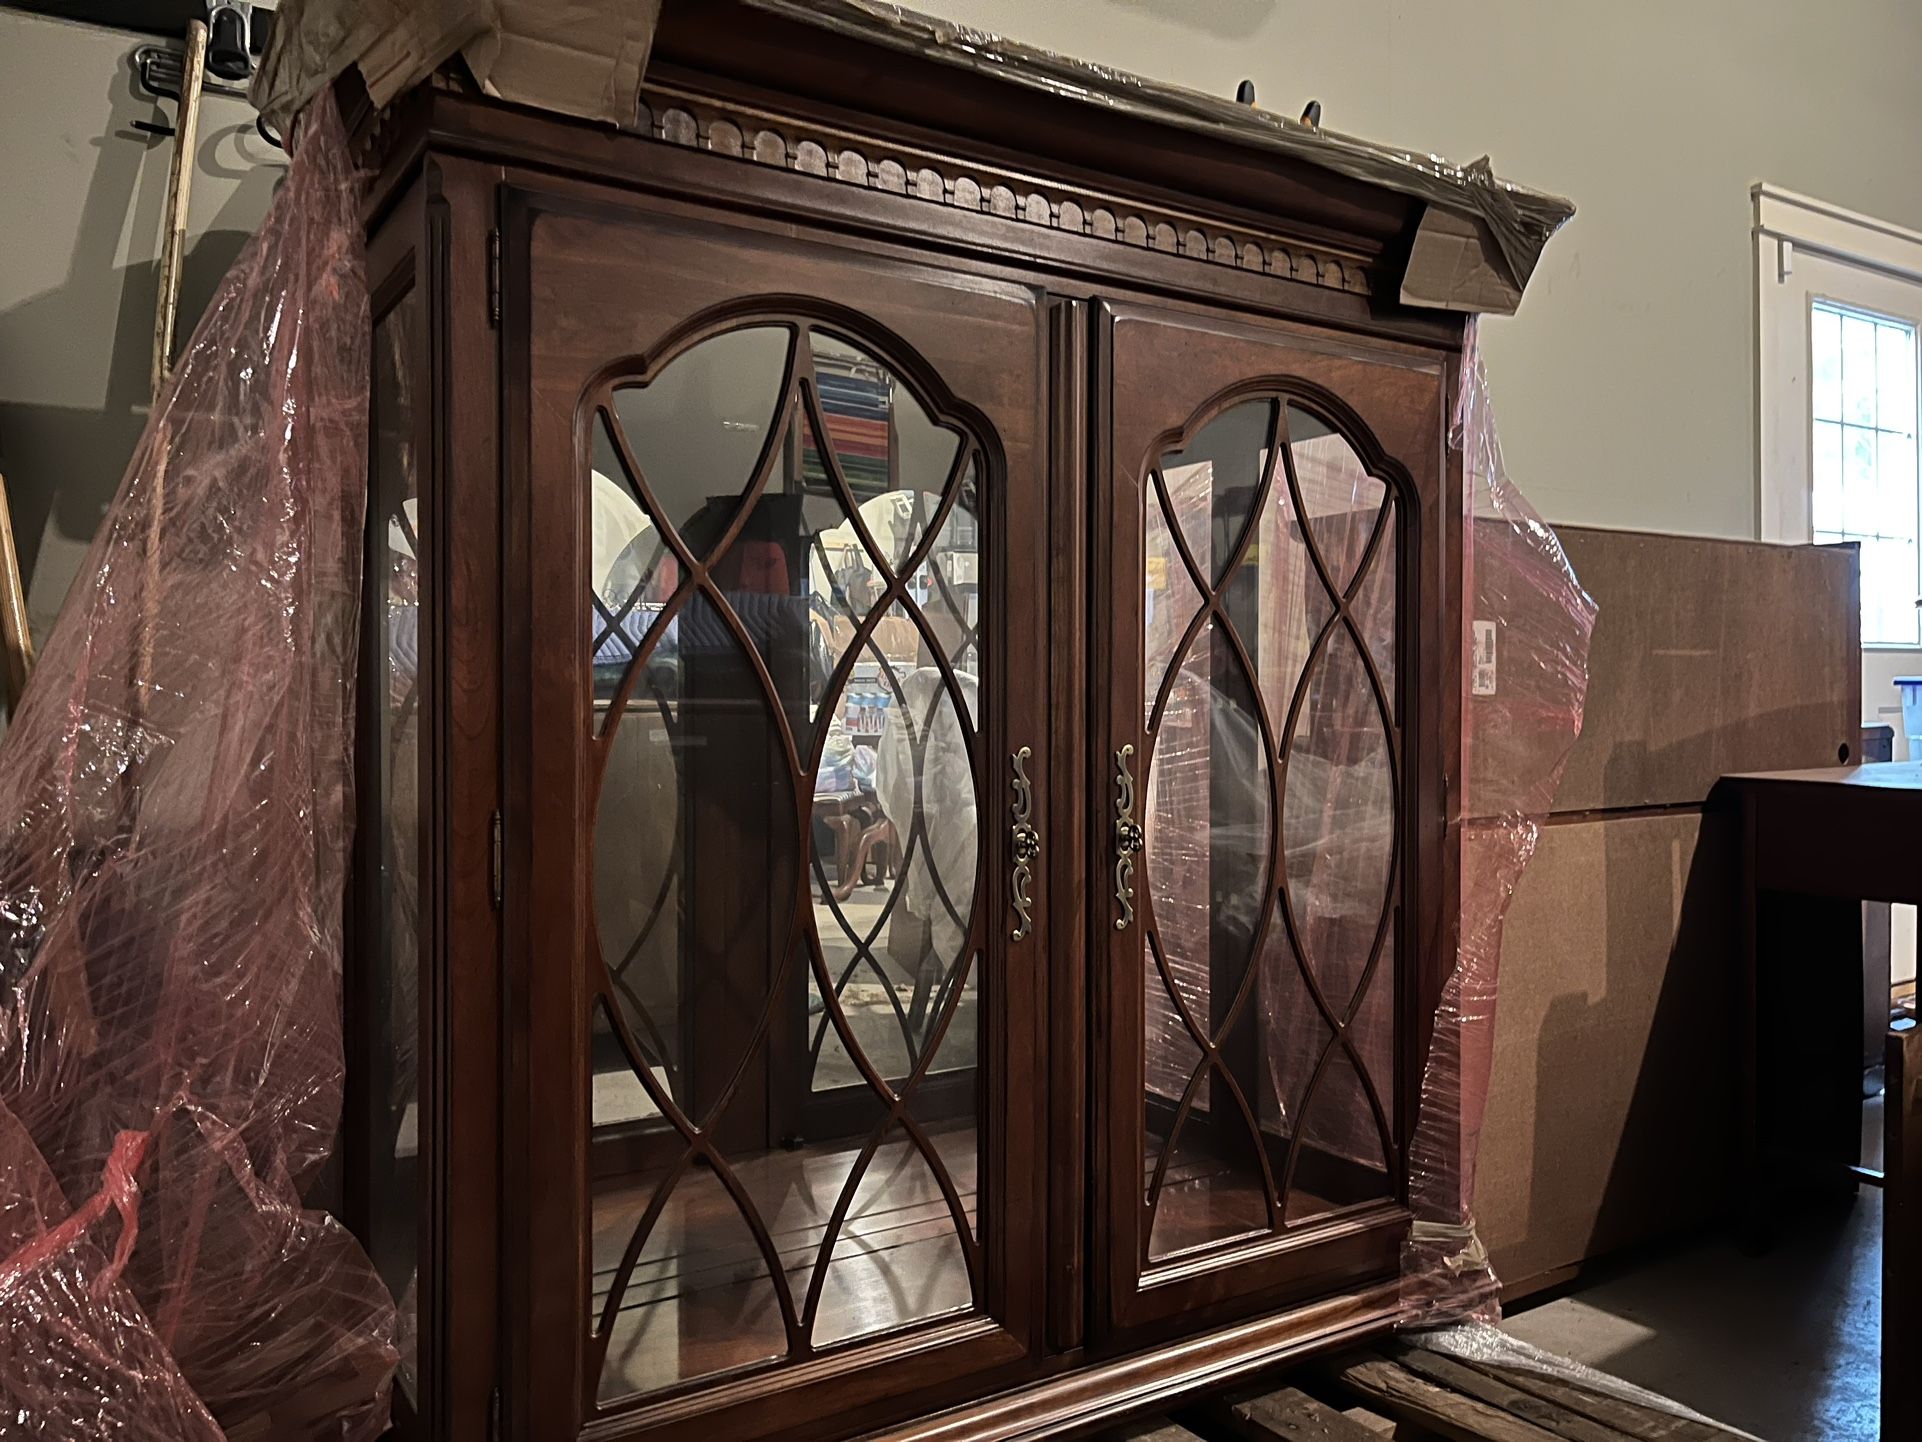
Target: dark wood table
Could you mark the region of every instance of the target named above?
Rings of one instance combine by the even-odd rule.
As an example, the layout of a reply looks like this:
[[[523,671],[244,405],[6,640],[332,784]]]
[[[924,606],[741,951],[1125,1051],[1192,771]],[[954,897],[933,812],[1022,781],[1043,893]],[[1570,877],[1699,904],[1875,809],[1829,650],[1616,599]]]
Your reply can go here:
[[[1769,1022],[1771,1000],[1809,1017],[1812,1026],[1844,1005],[1852,1016],[1861,994],[1859,902],[1922,903],[1922,856],[1915,839],[1922,834],[1922,763],[1906,762],[1724,776],[1716,798],[1734,809],[1739,829],[1737,958],[1741,968],[1743,1106],[1739,1139],[1746,1185],[1762,1187],[1771,1150],[1778,1162],[1793,1163],[1792,1148],[1772,1148],[1760,1125],[1764,1093],[1758,1030]],[[1787,969],[1801,994],[1771,999],[1766,993],[1772,969],[1778,977]],[[1880,1181],[1880,1174],[1855,1165],[1849,1169],[1858,1180]],[[1846,990],[1833,972],[1852,971]],[[1859,1114],[1853,1135],[1859,1147]]]
[[[1888,1442],[1922,1436],[1922,1418],[1909,1394],[1908,1354],[1922,1320],[1917,1314],[1922,1258],[1913,1213],[1922,1192],[1915,1075],[1922,1057],[1911,1023],[1890,1033],[1885,1172],[1859,1165],[1860,1114],[1853,1129],[1854,1164],[1841,1164],[1831,1149],[1813,1161],[1764,1129],[1763,1113],[1794,1112],[1789,1092],[1805,1088],[1840,1105],[1846,1083],[1859,1089],[1859,1078],[1842,1065],[1845,1055],[1859,1063],[1859,1017],[1837,1016],[1844,1000],[1852,1010],[1860,997],[1860,968],[1845,964],[1850,940],[1860,960],[1860,902],[1922,903],[1922,763],[1908,762],[1724,776],[1716,800],[1733,807],[1740,830],[1737,958],[1740,964],[1742,1089],[1740,1132],[1742,1203],[1752,1238],[1767,1237],[1770,1196],[1785,1170],[1885,1185],[1883,1308],[1883,1438]],[[1814,1049],[1823,1060],[1819,1075],[1806,1065],[1764,1069],[1763,1036],[1793,1046],[1803,1030],[1819,1031],[1831,1041]]]
[[[1724,776],[1721,785],[1742,807],[1745,841],[1743,851],[1754,869],[1750,881],[1755,888],[1852,899],[1922,904],[1922,857],[1913,843],[1922,824],[1922,762],[1900,762]]]

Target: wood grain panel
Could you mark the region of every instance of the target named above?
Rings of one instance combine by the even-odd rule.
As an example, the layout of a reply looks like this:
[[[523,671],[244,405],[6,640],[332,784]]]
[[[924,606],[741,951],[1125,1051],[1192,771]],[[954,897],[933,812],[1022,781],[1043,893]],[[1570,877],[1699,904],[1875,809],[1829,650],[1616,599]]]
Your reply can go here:
[[[1557,531],[1578,578],[1600,607],[1591,646],[1585,723],[1554,805],[1558,812],[1700,803],[1723,773],[1836,765],[1844,746],[1855,760],[1860,730],[1859,592],[1855,548],[1790,546],[1566,527]]]
[[[1706,1221],[1726,1201],[1735,1113],[1735,1007],[1730,907],[1735,857],[1731,826],[1683,812],[1549,824],[1516,893],[1507,921],[1493,1057],[1476,1184],[1475,1212],[1498,1277],[1518,1292],[1557,1270]]]

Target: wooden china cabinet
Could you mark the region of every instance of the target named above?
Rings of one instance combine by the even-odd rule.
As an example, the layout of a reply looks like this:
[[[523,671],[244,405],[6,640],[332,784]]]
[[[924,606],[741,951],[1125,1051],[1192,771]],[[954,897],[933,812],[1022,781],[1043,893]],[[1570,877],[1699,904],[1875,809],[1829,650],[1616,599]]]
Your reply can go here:
[[[635,123],[620,133],[486,100],[444,75],[358,123],[374,172],[368,203],[375,364],[360,766],[363,814],[350,985],[349,1213],[403,1307],[398,1427],[418,1437],[797,1439],[899,1434],[944,1413],[950,1438],[1036,1436],[1088,1426],[1393,1322],[1417,1078],[1455,911],[1452,798],[1459,740],[1461,497],[1444,439],[1464,320],[1397,300],[1430,196],[1224,124],[1201,124],[1164,95],[1100,105],[1004,55],[999,75],[891,31],[732,2],[666,7]],[[1565,209],[1488,183],[1546,237]]]

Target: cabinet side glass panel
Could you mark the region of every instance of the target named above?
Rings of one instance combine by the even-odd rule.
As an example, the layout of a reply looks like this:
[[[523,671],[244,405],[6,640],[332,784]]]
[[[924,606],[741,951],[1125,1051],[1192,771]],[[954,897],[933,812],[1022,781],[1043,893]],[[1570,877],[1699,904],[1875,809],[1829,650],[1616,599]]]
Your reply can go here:
[[[367,597],[374,612],[368,631],[374,653],[366,673],[376,693],[362,713],[372,718],[371,794],[362,813],[377,831],[370,880],[372,933],[360,950],[367,970],[359,994],[364,1054],[369,1073],[364,1082],[367,1251],[399,1305],[399,1388],[410,1400],[418,1397],[419,1224],[423,1125],[420,1110],[421,853],[421,560],[423,544],[416,414],[418,378],[413,364],[421,314],[418,292],[410,291],[373,327]]]

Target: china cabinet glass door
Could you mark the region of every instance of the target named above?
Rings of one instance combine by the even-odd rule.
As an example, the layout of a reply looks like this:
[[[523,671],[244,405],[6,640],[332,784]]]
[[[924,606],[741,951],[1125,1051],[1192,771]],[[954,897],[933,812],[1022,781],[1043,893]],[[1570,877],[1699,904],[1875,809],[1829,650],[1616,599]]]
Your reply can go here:
[[[1414,658],[1433,644],[1413,603],[1431,556],[1441,362],[1416,356],[1373,358],[1251,330],[1117,308],[1104,318],[1101,353],[1109,387],[1110,494],[1116,522],[1105,561],[1113,598],[1103,808],[1112,874],[1103,878],[1109,955],[1108,1162],[1101,1234],[1110,1325],[1127,1326],[1191,1308],[1235,1308],[1393,1271],[1405,1217],[1403,1148],[1418,974],[1410,961],[1424,911],[1421,792]]]
[[[983,620],[979,589],[982,456],[974,435],[936,422],[886,364],[836,333],[799,320],[722,330],[678,355],[647,385],[616,384],[594,413],[591,467],[592,756],[600,774],[594,830],[592,1129],[599,1397],[609,1403],[738,1366],[968,1311],[976,1294],[980,930],[974,924],[981,838]]]
[[[577,1389],[581,1415],[655,1416],[681,1392],[729,1381],[744,1404],[773,1406],[784,1375],[807,1363],[814,1382],[898,1351],[903,1389],[1025,1356],[1039,1230],[1006,1206],[1008,1182],[1032,1167],[1038,1097],[1017,1078],[1036,1046],[1038,950],[1032,854],[1015,854],[1016,781],[1043,764],[1038,642],[1012,625],[1005,597],[1043,595],[1034,298],[1009,288],[950,288],[826,251],[712,230],[541,213],[526,217],[532,422],[527,490],[530,615],[528,1152],[553,1192],[530,1218],[532,1305],[561,1331],[533,1345],[532,1367]]]

